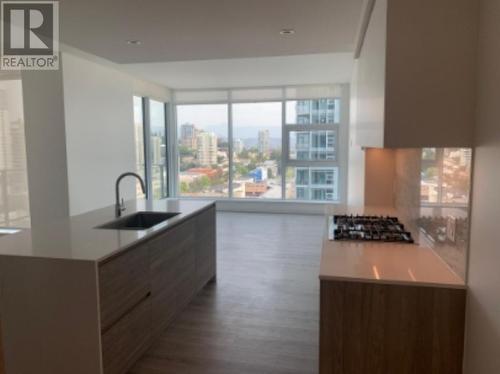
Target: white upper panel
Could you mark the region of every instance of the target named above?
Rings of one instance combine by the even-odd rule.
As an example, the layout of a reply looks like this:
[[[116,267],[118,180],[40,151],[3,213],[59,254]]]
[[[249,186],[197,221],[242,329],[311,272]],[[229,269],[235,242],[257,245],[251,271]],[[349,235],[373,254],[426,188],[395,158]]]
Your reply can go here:
[[[273,57],[192,61],[135,64],[125,65],[130,72],[143,78],[166,86],[173,89],[189,89],[249,87],[267,87],[341,83],[350,83],[353,66],[353,53],[330,53],[328,54],[319,54]]]

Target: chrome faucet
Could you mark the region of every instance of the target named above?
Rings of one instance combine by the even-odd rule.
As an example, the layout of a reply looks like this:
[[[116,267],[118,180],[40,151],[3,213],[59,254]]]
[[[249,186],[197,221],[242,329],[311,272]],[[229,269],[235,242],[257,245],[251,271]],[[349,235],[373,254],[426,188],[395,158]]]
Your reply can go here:
[[[125,209],[123,199],[120,199],[120,195],[119,186],[120,182],[123,178],[127,176],[131,176],[135,177],[139,180],[141,187],[143,193],[146,194],[146,191],[144,182],[142,178],[138,174],[131,172],[127,172],[122,174],[117,178],[115,186],[115,195],[116,199],[115,208],[115,215],[117,218],[121,216],[122,211],[126,210]]]

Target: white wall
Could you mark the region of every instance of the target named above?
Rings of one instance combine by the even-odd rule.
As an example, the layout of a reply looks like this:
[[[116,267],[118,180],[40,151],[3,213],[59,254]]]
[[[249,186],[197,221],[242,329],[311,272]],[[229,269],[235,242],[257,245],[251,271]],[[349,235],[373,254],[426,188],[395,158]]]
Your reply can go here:
[[[66,130],[66,141],[70,211],[71,215],[77,214],[114,203],[114,183],[120,172],[135,171],[135,152],[133,118],[133,85],[129,76],[122,72],[116,70],[68,53],[62,53],[64,88],[64,99]],[[131,180],[123,183],[122,196],[126,199],[135,197],[135,181]]]
[[[166,101],[170,99],[170,92],[167,88],[137,78],[122,70],[121,66],[63,45],[61,69],[56,71],[27,71],[22,74],[25,118],[27,160],[32,226],[114,204],[114,183],[119,174],[126,171],[135,171],[135,149],[133,119],[133,94],[142,95]],[[122,190],[124,199],[135,197],[135,180],[124,180]]]
[[[471,240],[468,276],[469,282],[465,366],[467,374],[493,374],[500,373],[500,249],[499,241],[500,215],[500,52],[500,0],[480,0],[480,21],[477,110],[476,145],[474,168],[474,175]]]
[[[161,86],[157,86],[137,79],[113,65],[88,56],[71,51],[63,53],[62,59],[63,71],[66,136],[70,214],[74,215],[108,205],[113,204],[115,196],[114,187],[116,179],[121,173],[136,170],[133,116],[133,94],[145,95],[164,100],[168,98],[168,90]],[[124,199],[135,198],[135,181],[132,177],[122,181],[121,193]]]
[[[61,71],[24,71],[22,75],[26,149],[31,222],[31,226],[35,227],[50,221],[65,218],[69,213],[67,169],[66,157],[62,75]]]

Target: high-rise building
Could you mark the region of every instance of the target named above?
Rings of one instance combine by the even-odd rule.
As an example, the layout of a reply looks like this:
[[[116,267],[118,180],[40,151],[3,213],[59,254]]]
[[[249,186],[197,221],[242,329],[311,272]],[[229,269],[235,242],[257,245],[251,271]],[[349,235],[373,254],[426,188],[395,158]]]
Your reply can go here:
[[[338,200],[338,167],[295,167],[295,188],[296,198],[302,200],[333,201]],[[307,161],[336,160],[337,142],[335,130],[316,130],[314,131],[301,131],[296,133],[295,146],[291,150],[291,154],[298,160]],[[296,123],[300,125],[322,125],[339,123],[338,101],[335,99],[318,99],[316,100],[299,100],[296,104]]]
[[[209,166],[217,164],[217,139],[216,135],[212,132],[200,132],[197,137],[197,157],[198,161],[201,166]]]
[[[338,123],[339,121],[338,103],[336,99],[318,99],[314,100],[298,100],[296,106],[297,120],[296,124],[321,124]]]
[[[187,123],[180,126],[180,137],[181,145],[191,149],[197,149],[197,140],[198,136],[201,131],[202,130],[197,129],[195,125]]]
[[[270,146],[269,131],[270,130],[267,129],[263,130],[259,130],[258,135],[258,150],[260,155],[268,157],[270,154]]]
[[[242,152],[244,148],[244,145],[242,140],[238,138],[239,139],[235,139],[233,143],[234,153],[238,154]]]
[[[145,157],[144,151],[145,153],[144,146],[144,136],[143,127],[141,126],[135,126],[135,136],[136,144],[135,142],[136,154],[136,163],[138,166],[139,164],[142,169],[144,169],[145,160],[144,155]]]
[[[296,170],[295,180],[296,190],[296,198],[303,200],[328,201],[334,201],[338,199],[338,193],[337,189],[338,183],[338,168],[334,167],[297,167]]]
[[[334,131],[305,131],[296,133],[295,152],[297,160],[335,160],[336,156],[335,147],[336,140]]]
[[[161,136],[151,136],[151,159],[152,165],[156,166],[159,165],[163,165],[164,163],[164,154],[162,140],[163,140]]]
[[[464,148],[460,149],[460,165],[463,166],[470,166],[472,161],[472,149],[470,148]]]
[[[22,226],[29,225],[29,210],[26,149],[25,145],[24,122],[22,116],[22,112],[18,113],[12,109],[12,103],[18,101],[22,101],[21,81],[10,81],[9,83],[0,81],[0,84],[4,85],[5,89],[0,89],[0,201],[0,226]]]

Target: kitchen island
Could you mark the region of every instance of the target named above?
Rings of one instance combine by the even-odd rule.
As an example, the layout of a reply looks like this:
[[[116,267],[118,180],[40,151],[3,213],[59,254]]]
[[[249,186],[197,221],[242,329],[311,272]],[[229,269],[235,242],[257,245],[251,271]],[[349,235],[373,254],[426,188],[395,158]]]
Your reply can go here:
[[[210,201],[167,199],[156,201],[134,200],[126,203],[125,216],[144,211],[178,213],[173,217],[145,230],[124,230],[96,228],[115,219],[115,208],[111,206],[25,231],[2,238],[0,245],[1,301],[0,309],[6,374],[20,374],[25,373],[124,374],[207,282],[216,279],[216,240],[215,203]]]
[[[331,241],[326,233],[323,243],[320,272],[320,374],[357,374],[365,373],[398,374],[422,373],[457,374],[462,372],[462,363],[465,319],[465,284],[432,249],[423,244],[404,244],[380,242],[348,241]],[[336,210],[336,214],[398,215],[393,209],[373,208],[353,208],[343,207]]]

